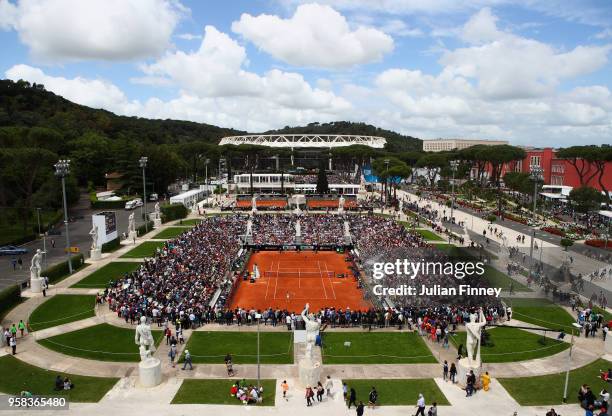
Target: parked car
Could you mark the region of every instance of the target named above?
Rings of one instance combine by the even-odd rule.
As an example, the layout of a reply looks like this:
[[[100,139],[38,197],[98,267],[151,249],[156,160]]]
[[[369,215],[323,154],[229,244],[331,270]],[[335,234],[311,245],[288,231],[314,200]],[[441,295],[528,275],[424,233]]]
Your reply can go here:
[[[7,246],[0,247],[0,255],[23,255],[28,253],[28,249],[20,247],[14,246],[9,246],[11,245]]]
[[[150,194],[150,198],[149,196],[150,201],[158,201],[159,198],[157,193],[154,193]]]
[[[131,210],[144,205],[141,199],[139,198],[137,198],[126,202],[125,207],[126,210]]]

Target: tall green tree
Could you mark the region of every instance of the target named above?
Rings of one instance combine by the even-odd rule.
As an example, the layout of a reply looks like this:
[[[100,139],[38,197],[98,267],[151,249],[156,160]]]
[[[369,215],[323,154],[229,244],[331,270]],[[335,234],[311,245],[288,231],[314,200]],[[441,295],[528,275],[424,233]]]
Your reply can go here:
[[[324,158],[321,158],[320,161],[318,172],[316,188],[316,192],[319,194],[325,194],[329,193],[329,187],[328,180],[326,172],[326,163]]]
[[[578,212],[585,213],[592,211],[597,210],[602,202],[604,202],[604,197],[601,192],[594,188],[585,186],[572,189],[569,195],[569,199],[573,206]]]

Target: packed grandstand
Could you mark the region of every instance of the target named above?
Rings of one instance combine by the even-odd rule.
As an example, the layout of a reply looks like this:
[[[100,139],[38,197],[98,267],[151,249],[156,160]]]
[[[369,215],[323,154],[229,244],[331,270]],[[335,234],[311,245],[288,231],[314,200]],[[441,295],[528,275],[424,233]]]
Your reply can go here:
[[[243,282],[247,285],[258,277],[246,268],[248,257],[259,250],[300,250],[305,248],[316,252],[321,249],[346,251],[345,259],[355,286],[360,289],[372,283],[372,266],[374,262],[393,261],[399,257],[420,261],[425,258],[441,261],[448,260],[446,252],[433,249],[417,234],[413,234],[402,224],[392,219],[372,214],[277,214],[263,213],[259,214],[235,214],[205,217],[198,225],[166,243],[137,270],[109,284],[105,292],[110,308],[127,320],[143,315],[154,318],[195,316],[199,320],[236,319],[243,311],[268,310],[271,304],[232,304],[233,308],[229,309],[230,301],[237,286]],[[360,290],[362,299],[368,307],[352,310],[338,298],[326,298],[320,306],[321,314],[326,315],[344,309],[345,317],[338,320],[361,321],[362,316],[377,316],[375,311],[388,310],[396,320],[398,314],[447,303],[451,300],[433,296],[426,299],[400,296],[381,299],[371,295],[371,290]],[[408,283],[417,284],[426,282],[451,286],[458,284],[452,276],[441,274],[434,275],[422,273]],[[320,285],[324,277],[345,278],[344,273],[333,276],[320,272],[321,279],[302,280],[299,286]],[[406,276],[392,274],[386,277],[389,286],[407,283]],[[293,302],[282,308],[277,305],[272,313],[291,314],[300,302]],[[452,304],[470,305],[476,298],[453,296]],[[497,303],[491,298],[478,298],[479,304],[487,304],[497,311]],[[275,293],[281,277],[290,275],[276,272]],[[296,238],[298,221],[302,241]],[[302,270],[314,270],[312,265],[306,264]],[[245,238],[249,232],[253,235],[250,241]],[[449,314],[452,309],[435,313]],[[472,285],[479,286],[482,282],[472,281]],[[348,228],[350,240],[344,238]],[[303,271],[302,277],[309,275]],[[416,298],[420,304],[414,304]]]

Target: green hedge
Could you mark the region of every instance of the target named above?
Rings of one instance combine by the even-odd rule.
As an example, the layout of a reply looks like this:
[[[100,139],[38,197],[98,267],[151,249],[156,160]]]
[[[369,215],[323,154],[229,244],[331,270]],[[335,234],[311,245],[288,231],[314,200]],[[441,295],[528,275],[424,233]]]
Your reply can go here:
[[[188,209],[184,205],[180,204],[167,204],[160,207],[162,220],[163,223],[174,220],[186,218],[189,213]]]
[[[49,279],[49,283],[53,283],[61,280],[69,274],[69,270],[68,261],[65,261],[50,267],[41,272],[41,276],[47,277]],[[79,269],[84,263],[84,258],[83,254],[78,254],[71,257],[72,262],[73,270]]]
[[[19,285],[12,285],[0,291],[0,320],[4,317],[6,313],[21,302],[21,291]]]
[[[116,238],[106,243],[102,244],[101,249],[102,253],[105,253],[112,252],[120,248],[121,246],[119,237]]]
[[[141,236],[145,234],[149,231],[153,230],[153,225],[154,225],[153,221],[149,221],[146,223],[147,227],[146,229],[144,224],[140,226],[136,229],[138,237],[139,236]]]

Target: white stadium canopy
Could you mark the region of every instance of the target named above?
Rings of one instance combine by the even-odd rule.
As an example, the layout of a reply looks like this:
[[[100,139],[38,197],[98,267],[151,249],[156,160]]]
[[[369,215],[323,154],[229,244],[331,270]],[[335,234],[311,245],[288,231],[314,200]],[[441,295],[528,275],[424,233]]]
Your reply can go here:
[[[384,148],[386,142],[385,138],[374,136],[348,135],[318,134],[273,134],[269,135],[250,135],[225,137],[221,139],[220,145],[224,145],[228,144],[235,145],[248,144],[282,148],[307,148],[320,147],[333,148],[354,145],[363,145],[375,148]]]

